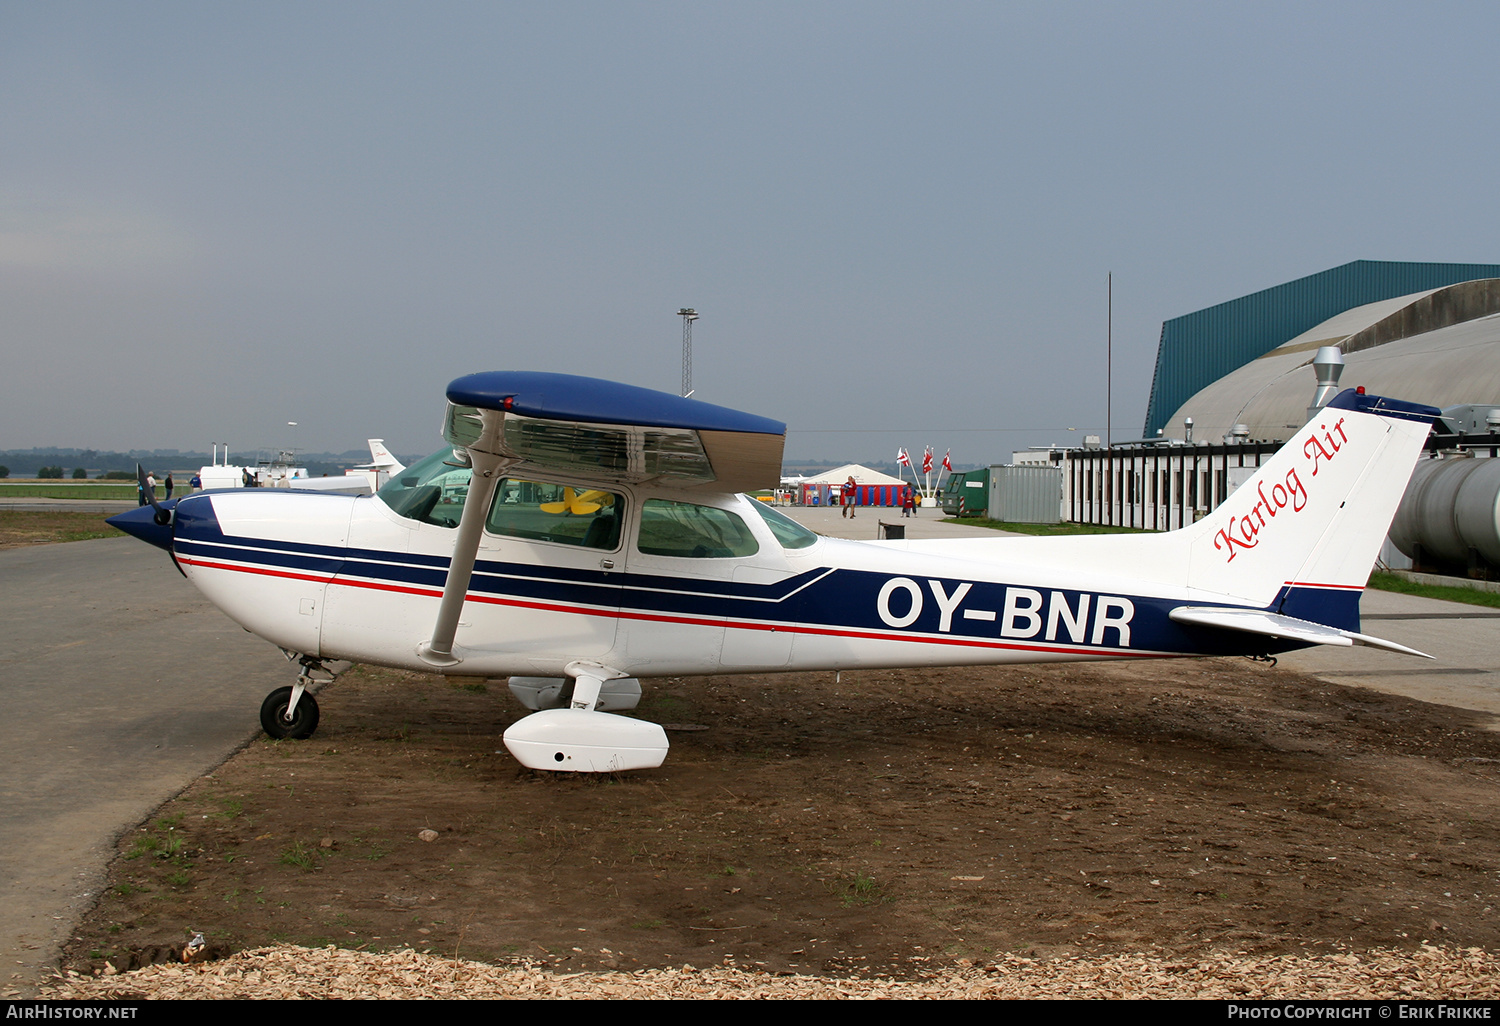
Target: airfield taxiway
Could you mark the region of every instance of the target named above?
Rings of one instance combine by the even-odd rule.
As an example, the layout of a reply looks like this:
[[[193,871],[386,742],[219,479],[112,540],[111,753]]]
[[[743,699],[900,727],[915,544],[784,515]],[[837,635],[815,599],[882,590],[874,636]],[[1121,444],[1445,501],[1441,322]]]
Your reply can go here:
[[[265,694],[294,676],[277,650],[243,631],[199,595],[160,552],[128,537],[0,550],[0,664],[6,668],[0,679],[0,752],[0,963],[0,992],[25,991],[51,963],[77,916],[93,903],[117,836],[244,743],[257,728],[258,707]]]

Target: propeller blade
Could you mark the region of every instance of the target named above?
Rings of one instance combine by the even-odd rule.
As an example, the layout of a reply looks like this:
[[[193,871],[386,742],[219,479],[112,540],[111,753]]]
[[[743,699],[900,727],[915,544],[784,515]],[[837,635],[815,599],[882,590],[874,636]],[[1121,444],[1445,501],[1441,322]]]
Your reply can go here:
[[[156,497],[154,487],[148,486],[146,473],[140,463],[137,463],[137,477],[140,490],[154,510],[153,519],[158,526],[166,527],[171,524],[172,512],[160,504]]]

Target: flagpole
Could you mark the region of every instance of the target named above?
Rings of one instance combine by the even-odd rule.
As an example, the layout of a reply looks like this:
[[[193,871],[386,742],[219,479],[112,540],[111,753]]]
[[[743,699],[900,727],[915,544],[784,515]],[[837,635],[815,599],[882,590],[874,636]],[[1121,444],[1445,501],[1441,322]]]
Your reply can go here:
[[[903,466],[913,470],[913,487],[919,489],[916,478],[915,468],[911,466],[909,454],[904,447],[899,447],[897,461],[898,469],[898,477],[901,479],[904,487],[904,475],[901,469]],[[905,455],[905,462],[901,459]]]

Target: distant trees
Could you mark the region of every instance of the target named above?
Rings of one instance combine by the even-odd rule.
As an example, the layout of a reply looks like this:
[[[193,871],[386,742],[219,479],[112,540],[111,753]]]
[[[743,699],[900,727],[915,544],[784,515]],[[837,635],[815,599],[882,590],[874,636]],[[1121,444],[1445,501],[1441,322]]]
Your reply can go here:
[[[0,465],[0,479],[9,477],[10,469],[8,466]]]
[[[78,467],[74,469],[71,476],[75,480],[80,480],[87,479],[87,472],[85,468]]]
[[[64,469],[60,466],[43,466],[38,469],[37,477],[41,479],[62,479],[64,475]]]
[[[110,480],[133,481],[137,480],[136,475],[128,471],[108,471],[102,475],[104,480]]]

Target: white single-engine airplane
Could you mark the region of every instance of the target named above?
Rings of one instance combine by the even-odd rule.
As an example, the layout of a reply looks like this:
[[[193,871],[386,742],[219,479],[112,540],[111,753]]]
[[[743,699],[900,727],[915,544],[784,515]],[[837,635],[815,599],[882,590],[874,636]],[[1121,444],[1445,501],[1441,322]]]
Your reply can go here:
[[[1199,655],[1263,655],[1317,644],[1374,645],[1419,656],[1423,653],[1359,633],[1358,600],[1437,409],[1349,390],[1339,395],[1222,505],[1193,526],[1165,534],[870,542],[823,538],[739,491],[777,485],[786,426],[779,422],[637,387],[561,374],[492,371],[459,378],[448,387],[443,449],[398,473],[372,498],[257,489],[205,492],[115,516],[110,524],[168,550],[183,573],[230,617],[301,662],[298,683],[268,695],[260,719],[272,737],[309,737],[318,723],[318,705],[305,689],[332,659],[474,676],[509,676],[511,691],[533,711],[506,730],[505,744],[522,764],[537,769],[604,772],[660,766],[669,746],[661,726],[612,713],[636,707],[642,676],[965,665]]]

